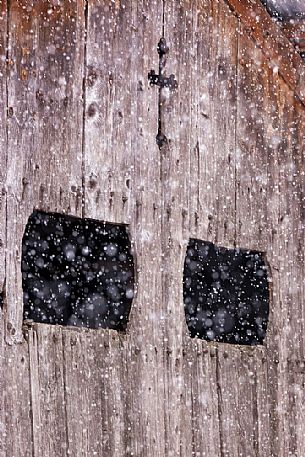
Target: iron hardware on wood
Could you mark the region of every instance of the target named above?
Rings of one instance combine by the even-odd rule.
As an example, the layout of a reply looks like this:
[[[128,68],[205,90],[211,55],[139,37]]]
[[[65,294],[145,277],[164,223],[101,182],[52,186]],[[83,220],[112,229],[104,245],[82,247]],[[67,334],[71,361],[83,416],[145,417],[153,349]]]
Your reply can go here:
[[[156,85],[161,88],[165,87],[173,90],[177,88],[178,84],[175,78],[175,75],[171,74],[168,78],[163,73],[163,69],[165,65],[165,55],[169,52],[169,48],[164,37],[162,37],[159,42],[157,48],[160,60],[159,61],[159,75],[154,71],[156,70],[151,70],[148,74],[148,78],[151,85]]]
[[[166,87],[173,90],[177,88],[178,84],[176,80],[175,81],[175,76],[172,74],[168,77],[161,75],[157,75],[154,70],[151,70],[148,74],[148,78],[151,86],[152,85],[156,85],[162,88]]]
[[[159,148],[162,149],[167,142],[166,136],[163,130],[164,128],[164,94],[162,94],[162,89],[166,88],[170,90],[175,90],[178,86],[174,73],[169,76],[165,76],[166,55],[169,51],[169,48],[164,37],[160,38],[157,48],[157,51],[159,55],[159,74],[156,74],[155,70],[151,70],[148,74],[148,79],[151,86],[156,85],[159,89],[158,117],[158,132],[156,137],[156,141]]]

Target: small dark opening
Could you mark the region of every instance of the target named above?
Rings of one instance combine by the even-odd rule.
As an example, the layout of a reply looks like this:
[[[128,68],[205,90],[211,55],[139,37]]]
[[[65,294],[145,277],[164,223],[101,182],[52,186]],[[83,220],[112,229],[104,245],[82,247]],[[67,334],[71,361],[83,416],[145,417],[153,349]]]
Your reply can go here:
[[[134,291],[134,265],[128,233],[125,226],[55,214],[36,211],[30,216],[23,238],[22,253],[22,269],[24,300],[24,318],[43,323],[93,328],[108,328],[122,330],[126,329]]]
[[[269,310],[269,293],[267,271],[263,253],[241,249],[228,249],[216,246],[212,243],[195,239],[190,239],[185,260],[183,290],[185,311],[188,328],[192,337],[198,337],[205,340],[239,344],[254,345],[262,343],[266,333]]]

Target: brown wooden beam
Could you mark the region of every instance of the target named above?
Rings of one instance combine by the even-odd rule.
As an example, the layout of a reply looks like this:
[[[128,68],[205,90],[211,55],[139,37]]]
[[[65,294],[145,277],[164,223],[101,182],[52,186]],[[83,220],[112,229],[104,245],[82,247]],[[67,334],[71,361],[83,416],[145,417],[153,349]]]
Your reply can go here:
[[[274,22],[263,5],[261,4],[260,0],[225,0],[234,14],[238,17],[245,28],[262,50],[273,66],[278,69],[279,73],[305,106],[305,63],[296,50],[293,45],[285,35],[278,24]]]
[[[291,41],[299,53],[300,52],[305,52],[305,20],[301,20],[299,21],[285,22],[281,23],[281,28],[286,37]]]

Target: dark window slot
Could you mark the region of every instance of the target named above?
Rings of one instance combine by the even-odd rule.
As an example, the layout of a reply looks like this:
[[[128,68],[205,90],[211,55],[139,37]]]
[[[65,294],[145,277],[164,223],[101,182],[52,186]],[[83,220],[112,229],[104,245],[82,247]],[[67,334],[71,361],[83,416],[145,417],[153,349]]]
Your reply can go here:
[[[122,330],[126,329],[134,291],[134,265],[128,233],[125,226],[101,222],[89,219],[83,219],[57,214],[52,214],[36,211],[30,217],[23,237],[22,266],[24,301],[24,319],[44,323],[93,328],[107,328]]]
[[[250,345],[262,344],[266,333],[269,310],[269,292],[267,270],[263,253],[241,249],[228,249],[216,246],[212,243],[195,239],[190,239],[185,260],[184,269],[183,291],[186,320],[191,337],[196,337],[210,341]]]

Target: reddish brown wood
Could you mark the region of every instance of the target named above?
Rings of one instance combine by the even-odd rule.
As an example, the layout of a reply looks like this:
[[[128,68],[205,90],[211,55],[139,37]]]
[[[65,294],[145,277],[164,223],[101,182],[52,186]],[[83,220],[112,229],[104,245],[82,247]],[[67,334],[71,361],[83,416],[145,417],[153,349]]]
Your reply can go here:
[[[305,21],[303,20],[299,20],[301,21],[285,22],[281,25],[282,30],[285,35],[293,44],[298,52],[304,52],[305,50]]]
[[[293,45],[281,30],[280,26],[275,23],[269,15],[259,0],[225,0],[236,15],[240,20],[246,29],[247,33],[254,38],[255,42],[260,46],[268,59],[273,66],[274,71],[278,71],[290,88],[296,94],[303,104],[305,104],[305,94],[304,63],[302,59],[295,49]]]

